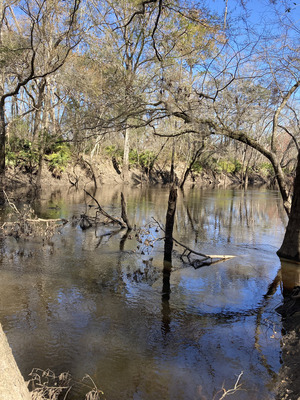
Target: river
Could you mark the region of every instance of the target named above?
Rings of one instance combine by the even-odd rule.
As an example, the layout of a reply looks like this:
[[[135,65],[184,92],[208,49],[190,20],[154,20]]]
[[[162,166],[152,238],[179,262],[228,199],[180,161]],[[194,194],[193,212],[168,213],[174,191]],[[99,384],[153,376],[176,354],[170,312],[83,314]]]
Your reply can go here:
[[[200,252],[208,254],[222,254],[235,255],[234,259],[197,269],[182,262],[179,257],[183,249],[179,246],[174,247],[172,269],[169,276],[170,292],[163,291],[163,240],[158,239],[164,236],[152,218],[164,225],[168,198],[168,188],[125,188],[128,217],[138,230],[125,237],[125,231],[116,232],[116,228],[103,227],[82,230],[75,221],[85,211],[94,212],[93,201],[81,192],[58,192],[48,195],[32,204],[41,218],[65,218],[69,221],[53,239],[51,244],[41,245],[37,239],[24,242],[9,238],[0,243],[0,320],[6,333],[21,372],[26,378],[33,368],[50,369],[58,373],[69,371],[78,382],[87,374],[92,378],[107,400],[164,400],[218,399],[223,395],[222,388],[231,389],[242,371],[241,388],[232,399],[272,399],[280,363],[281,320],[275,309],[283,301],[279,282],[280,262],[275,253],[282,241],[286,219],[278,192],[264,189],[191,189],[178,195],[174,236],[178,241]],[[95,195],[102,207],[112,215],[120,216],[120,188],[110,186],[99,189]],[[77,400],[84,398],[79,384],[67,398]]]

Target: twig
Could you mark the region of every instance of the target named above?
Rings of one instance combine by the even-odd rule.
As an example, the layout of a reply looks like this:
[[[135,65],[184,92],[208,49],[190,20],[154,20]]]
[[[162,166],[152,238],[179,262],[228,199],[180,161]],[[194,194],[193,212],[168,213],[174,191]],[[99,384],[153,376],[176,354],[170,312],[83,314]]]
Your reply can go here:
[[[239,383],[243,375],[243,371],[242,370],[238,377],[233,388],[231,389],[226,390],[224,387],[224,384],[222,387],[223,394],[220,398],[219,400],[222,400],[227,396],[234,394],[236,391],[240,390],[242,385]]]
[[[20,212],[15,205],[15,204],[10,201],[4,189],[3,192],[5,196],[6,200],[8,204],[17,214],[21,214]]]

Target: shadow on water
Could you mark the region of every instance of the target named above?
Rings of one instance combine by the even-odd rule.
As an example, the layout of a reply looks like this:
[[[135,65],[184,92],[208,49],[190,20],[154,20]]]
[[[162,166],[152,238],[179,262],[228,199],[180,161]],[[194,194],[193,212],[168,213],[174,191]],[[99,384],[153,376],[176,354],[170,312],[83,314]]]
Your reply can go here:
[[[167,335],[170,331],[171,317],[170,298],[171,289],[170,286],[170,279],[172,267],[172,263],[169,261],[164,260],[163,265],[163,275],[162,298],[162,331],[163,335]]]

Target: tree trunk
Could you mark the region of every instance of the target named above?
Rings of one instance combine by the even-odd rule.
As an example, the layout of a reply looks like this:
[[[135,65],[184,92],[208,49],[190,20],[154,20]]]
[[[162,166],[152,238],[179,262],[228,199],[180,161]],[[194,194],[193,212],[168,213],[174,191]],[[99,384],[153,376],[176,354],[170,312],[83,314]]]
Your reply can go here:
[[[4,104],[0,104],[0,205],[2,205],[5,203],[5,199],[4,195],[3,190],[5,190],[5,162],[6,148],[5,150],[6,144],[6,134],[5,119],[4,108]]]
[[[185,172],[184,175],[183,179],[180,185],[180,189],[183,189],[185,183],[188,176],[192,169],[192,168],[202,152],[203,151],[204,145],[202,144],[200,148],[196,151],[190,162],[190,163]]]
[[[168,206],[166,218],[165,233],[164,259],[164,261],[169,261],[170,263],[172,259],[173,239],[173,231],[175,215],[176,208],[177,194],[177,190],[173,187],[171,187],[169,195]]]
[[[34,136],[38,131],[40,124],[40,114],[43,102],[44,102],[44,106],[42,120],[42,125],[40,129],[39,141],[38,146],[39,151],[38,168],[36,180],[36,186],[37,190],[41,190],[41,181],[44,155],[46,138],[48,134],[49,122],[48,116],[49,108],[49,94],[45,92],[47,84],[47,79],[45,78],[39,88],[38,109],[35,116],[35,125]]]
[[[132,230],[132,227],[128,219],[127,212],[127,210],[125,198],[123,192],[121,192],[121,207],[122,211],[121,212],[121,216],[123,220],[126,224],[129,231]]]
[[[0,323],[0,369],[1,373],[0,380],[0,400],[31,400],[31,396],[29,392],[25,382],[20,372],[16,363],[10,347],[7,340]]]
[[[174,183],[175,177],[175,168],[174,164],[175,160],[175,141],[173,137],[172,148],[171,164],[170,171],[170,183]]]
[[[124,146],[123,160],[122,173],[122,178],[126,183],[129,179],[129,155],[130,147],[129,132],[128,128],[125,129]]]
[[[300,262],[300,152],[299,150],[296,172],[296,176],[294,182],[294,189],[293,193],[292,204],[289,219],[284,238],[281,248],[279,249],[277,253],[280,258],[287,259],[295,261]]]

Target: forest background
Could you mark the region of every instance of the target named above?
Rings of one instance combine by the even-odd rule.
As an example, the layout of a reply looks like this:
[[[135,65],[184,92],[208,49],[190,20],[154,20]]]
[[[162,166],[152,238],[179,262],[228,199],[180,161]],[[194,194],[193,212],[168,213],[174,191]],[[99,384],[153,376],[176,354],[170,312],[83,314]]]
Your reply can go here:
[[[43,176],[48,172],[59,181],[64,174],[70,185],[78,185],[84,169],[96,186],[107,179],[111,167],[120,182],[174,182],[183,187],[187,179],[209,183],[220,182],[220,174],[244,186],[259,181],[278,185],[288,215],[291,207],[291,193],[299,149],[299,31],[298,24],[300,13],[298,4],[291,1],[237,1],[199,2],[156,0],[87,1],[77,0],[1,1],[0,14],[0,182],[3,188],[12,183],[26,183],[36,190],[41,189]]]
[[[50,185],[78,186],[89,181],[96,187],[105,182],[136,183],[175,183],[183,188],[187,181],[201,184],[234,183],[247,187],[249,183],[265,183],[279,187],[285,209],[290,218],[285,240],[278,255],[300,261],[300,215],[299,88],[300,84],[299,31],[300,6],[296,2],[288,0],[192,2],[187,0],[9,0],[0,2],[0,124],[0,202],[4,203],[6,190],[20,186],[37,191]],[[295,190],[292,204],[293,181]]]
[[[278,179],[285,202],[289,197],[289,178],[294,177],[298,148],[299,126],[299,98],[297,92],[299,84],[299,30],[296,23],[300,13],[297,3],[281,1],[263,2],[265,7],[258,12],[256,3],[255,20],[251,15],[251,2],[214,2],[210,10],[204,2],[194,4],[182,1],[65,1],[2,1],[0,34],[1,60],[0,109],[1,123],[0,153],[1,157],[0,174],[3,178],[7,167],[17,175],[24,172],[30,176],[30,184],[39,189],[43,169],[51,171],[53,177],[60,178],[67,166],[82,162],[94,174],[93,165],[106,161],[113,166],[123,181],[128,181],[130,168],[137,167],[147,179],[159,179],[165,182],[175,179],[174,168],[182,166],[176,178],[182,186],[190,173],[194,177],[208,170],[214,177],[222,172],[238,178],[238,182],[247,185],[249,176],[270,182]],[[76,183],[77,176],[70,174],[70,182]]]

